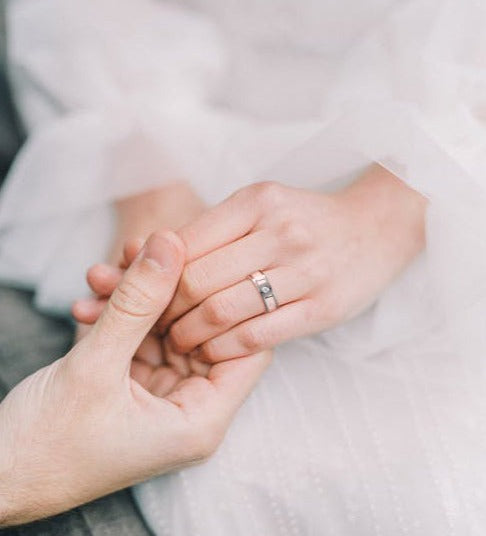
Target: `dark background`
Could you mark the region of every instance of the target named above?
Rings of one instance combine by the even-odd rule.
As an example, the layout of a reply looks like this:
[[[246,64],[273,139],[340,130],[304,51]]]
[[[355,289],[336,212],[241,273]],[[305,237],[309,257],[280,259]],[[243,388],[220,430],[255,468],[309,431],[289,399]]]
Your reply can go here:
[[[23,132],[13,106],[11,93],[8,83],[8,71],[6,61],[6,42],[5,19],[5,4],[4,0],[0,0],[0,185],[3,180],[11,162],[23,139]]]

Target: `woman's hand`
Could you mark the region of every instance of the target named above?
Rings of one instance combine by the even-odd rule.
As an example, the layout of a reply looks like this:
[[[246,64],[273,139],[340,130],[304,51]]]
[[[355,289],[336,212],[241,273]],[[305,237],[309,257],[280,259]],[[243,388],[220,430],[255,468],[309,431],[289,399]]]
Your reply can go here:
[[[273,183],[262,183],[246,187],[180,230],[179,234],[187,248],[187,261],[175,297],[159,322],[162,332],[167,331],[171,348],[178,354],[190,354],[193,359],[212,363],[266,349],[291,338],[330,328],[353,317],[370,305],[382,291],[424,247],[424,220],[426,200],[380,166],[374,165],[351,186],[334,194],[324,194],[286,187]],[[247,276],[258,270],[264,271],[270,282],[280,307],[267,315],[261,296]],[[108,293],[116,285],[117,277],[112,273],[104,282]],[[99,267],[91,273],[92,289],[100,283]]]
[[[271,347],[288,339],[332,327],[356,315],[372,303],[378,295],[417,254],[424,247],[424,227],[425,199],[383,168],[374,165],[358,181],[343,191],[329,195],[291,188],[272,183],[256,184],[243,189],[181,230],[180,235],[187,247],[188,259],[176,295],[162,318],[162,328],[168,328],[171,345],[178,353],[190,352],[200,360],[213,363],[232,357],[242,356]],[[260,269],[267,275],[280,306],[276,311],[267,314],[261,297],[247,276]]]
[[[133,355],[173,296],[184,261],[183,245],[173,233],[157,233],[150,238],[124,275],[92,330],[64,357],[21,382],[0,405],[0,526],[23,523],[60,512],[105,494],[169,470],[204,459],[214,451],[235,412],[268,364],[269,354],[262,354],[213,366],[205,378],[193,376],[172,385],[164,398],[156,396],[165,380],[150,382],[152,393],[130,375]]]

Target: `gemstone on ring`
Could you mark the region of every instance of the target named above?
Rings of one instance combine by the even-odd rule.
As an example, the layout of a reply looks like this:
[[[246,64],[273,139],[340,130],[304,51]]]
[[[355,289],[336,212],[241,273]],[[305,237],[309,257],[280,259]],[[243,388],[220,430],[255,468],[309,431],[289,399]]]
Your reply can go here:
[[[261,271],[257,271],[248,276],[258,291],[262,299],[265,308],[265,312],[269,313],[277,309],[279,305],[271,285],[266,275]]]

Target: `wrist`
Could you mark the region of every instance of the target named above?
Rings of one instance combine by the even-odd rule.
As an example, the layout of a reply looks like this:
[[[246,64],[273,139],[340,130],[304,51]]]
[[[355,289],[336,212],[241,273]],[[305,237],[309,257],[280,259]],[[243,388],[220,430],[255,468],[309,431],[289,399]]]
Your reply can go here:
[[[385,254],[394,259],[400,267],[407,264],[421,252],[425,245],[425,216],[427,201],[421,194],[409,187],[402,181],[390,172],[375,163],[353,184],[338,194],[346,207],[354,216],[357,220],[356,225],[365,226],[371,228],[379,242],[383,245]]]

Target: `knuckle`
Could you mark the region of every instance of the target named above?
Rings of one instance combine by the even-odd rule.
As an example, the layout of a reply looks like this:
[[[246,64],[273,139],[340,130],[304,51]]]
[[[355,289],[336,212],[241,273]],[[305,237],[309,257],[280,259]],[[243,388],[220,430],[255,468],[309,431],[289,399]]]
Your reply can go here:
[[[185,301],[192,304],[196,303],[200,300],[202,291],[202,285],[199,277],[195,268],[190,266],[188,266],[184,271],[181,278],[179,285],[179,291],[181,295]]]
[[[309,248],[312,244],[312,239],[310,231],[306,225],[291,221],[287,221],[282,223],[279,230],[279,235],[282,243],[291,248],[301,250]]]
[[[246,199],[251,191],[252,185],[248,186],[244,186],[238,189],[229,195],[228,199],[241,201],[242,200]]]
[[[228,304],[224,299],[215,296],[208,299],[202,304],[202,314],[205,321],[212,325],[221,326],[226,326],[231,324],[233,315]]]
[[[204,461],[211,457],[216,451],[223,438],[223,433],[221,425],[215,419],[209,420],[204,419],[194,427],[190,437],[191,451],[191,457],[196,461]]]
[[[247,326],[241,330],[239,337],[239,341],[245,350],[251,353],[258,351],[263,348],[265,348],[265,342],[264,337],[261,331],[252,326]]]
[[[255,196],[262,205],[267,206],[273,206],[280,205],[284,201],[285,195],[285,188],[280,184],[276,182],[272,181],[265,181],[263,182],[257,183],[251,186],[253,192]]]
[[[347,314],[344,305],[341,300],[329,298],[318,308],[314,307],[309,310],[309,322],[314,323],[317,319],[320,324],[325,326],[325,328],[331,328],[343,322],[346,318]]]

